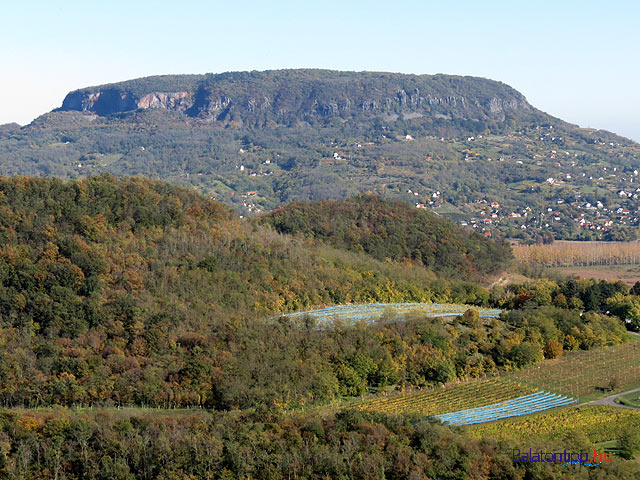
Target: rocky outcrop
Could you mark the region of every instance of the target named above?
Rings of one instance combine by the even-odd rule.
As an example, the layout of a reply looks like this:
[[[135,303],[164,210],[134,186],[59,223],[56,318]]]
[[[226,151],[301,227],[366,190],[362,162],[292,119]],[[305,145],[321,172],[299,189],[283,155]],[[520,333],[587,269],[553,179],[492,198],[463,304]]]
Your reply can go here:
[[[106,88],[108,89],[93,91],[76,91],[68,94],[64,100],[60,110],[65,111],[73,110],[91,112],[100,115],[107,115],[135,109],[137,104],[136,99],[126,93],[116,88]]]
[[[63,102],[62,107],[58,110],[67,111],[75,110],[95,113],[99,115],[108,115],[137,109],[160,108],[183,111],[190,107],[192,95],[188,92],[172,92],[168,93],[158,92],[149,93],[139,98],[133,94],[116,88],[108,88],[103,90],[93,91],[76,91],[67,95]]]
[[[137,108],[145,109],[150,108],[161,108],[173,110],[179,110],[184,111],[192,105],[192,94],[184,91],[182,92],[162,93],[158,92],[154,92],[143,96],[137,103]]]

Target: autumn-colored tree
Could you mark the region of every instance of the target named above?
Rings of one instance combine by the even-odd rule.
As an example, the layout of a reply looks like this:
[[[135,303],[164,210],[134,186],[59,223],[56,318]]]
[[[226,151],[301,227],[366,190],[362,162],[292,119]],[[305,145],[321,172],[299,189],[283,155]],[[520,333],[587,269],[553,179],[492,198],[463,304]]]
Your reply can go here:
[[[551,359],[559,357],[563,354],[563,344],[556,339],[552,338],[546,342],[544,349],[544,354],[545,358]]]

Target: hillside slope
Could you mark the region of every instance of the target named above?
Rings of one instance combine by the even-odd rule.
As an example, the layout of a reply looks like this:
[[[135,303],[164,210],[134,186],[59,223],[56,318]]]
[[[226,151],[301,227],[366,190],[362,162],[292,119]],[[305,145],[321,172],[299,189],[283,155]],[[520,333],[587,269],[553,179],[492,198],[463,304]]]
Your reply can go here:
[[[43,115],[24,128],[11,124],[0,127],[0,174],[77,178],[108,172],[118,176],[143,175],[189,187],[230,205],[244,215],[255,215],[292,201],[341,199],[367,192],[429,208],[457,222],[494,235],[530,239],[551,233],[558,239],[634,239],[640,219],[637,209],[640,145],[608,132],[578,128],[537,110],[517,91],[499,82],[470,77],[314,70],[280,70],[263,72],[234,72],[216,75],[184,75],[151,77],[79,90],[68,94],[59,110]]]
[[[124,297],[137,306],[159,311],[172,299],[190,306],[188,316],[224,316],[270,315],[325,304],[370,301],[429,301],[438,295],[428,285],[436,278],[431,271],[418,267],[404,268],[375,260],[366,255],[351,253],[319,243],[314,245],[238,219],[227,207],[181,188],[164,183],[132,178],[119,181],[112,177],[102,176],[80,181],[65,182],[24,177],[0,178],[0,223],[3,301],[0,307],[5,321],[27,323],[32,318],[38,330],[76,334],[97,322],[92,316],[96,309],[104,313]],[[413,282],[421,279],[419,288]]]
[[[390,264],[357,254],[279,234],[270,229],[238,220],[229,208],[180,187],[136,178],[117,180],[109,175],[78,181],[0,177],[0,403],[7,405],[25,404],[150,403],[168,406],[204,404],[222,407],[237,404],[250,405],[262,391],[250,378],[252,368],[236,369],[248,341],[254,354],[264,355],[264,348],[255,347],[268,339],[277,313],[336,303],[430,301],[476,303],[486,301],[489,293],[474,285],[440,279],[422,267]],[[259,382],[277,382],[278,377],[268,375]],[[294,398],[312,394],[306,390],[290,394]]]
[[[620,319],[548,306],[558,296],[559,286],[545,281],[503,293],[494,299],[528,307],[497,319],[482,319],[470,312],[447,321],[413,312],[399,321],[392,310],[385,311],[379,321],[354,325],[334,321],[327,329],[308,319],[279,318],[278,313],[304,309],[323,303],[376,303],[433,302],[487,305],[490,292],[470,282],[447,280],[412,262],[378,261],[369,254],[345,251],[301,236],[284,235],[253,221],[239,220],[229,208],[178,186],[136,178],[117,180],[107,175],[79,181],[0,177],[0,403],[6,407],[143,405],[166,408],[195,406],[225,410],[254,407],[293,408],[405,385],[426,386],[496,373],[498,369],[520,367],[540,361],[552,339],[559,350],[616,344],[625,340],[625,328]],[[410,213],[411,207],[362,198],[350,202],[370,201],[374,207],[363,210],[391,217],[398,206],[398,220],[381,220],[400,245],[398,260],[415,246],[410,238],[428,238],[429,230],[413,223],[428,220],[452,239],[443,251],[436,241],[434,255],[456,261],[464,252],[447,249],[466,245],[460,227]],[[547,301],[546,309],[536,309],[527,299]],[[490,242],[469,238],[479,248],[491,248]],[[345,213],[355,209],[345,201]],[[366,228],[359,239],[366,245]]]

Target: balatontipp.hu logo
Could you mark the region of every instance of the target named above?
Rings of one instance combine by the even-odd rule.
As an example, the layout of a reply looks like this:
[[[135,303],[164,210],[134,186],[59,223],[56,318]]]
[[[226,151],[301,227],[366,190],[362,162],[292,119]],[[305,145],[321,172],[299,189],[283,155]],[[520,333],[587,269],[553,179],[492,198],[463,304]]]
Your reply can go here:
[[[582,452],[581,453],[564,450],[564,452],[534,452],[530,448],[528,452],[513,448],[512,457],[514,463],[523,463],[527,462],[534,463],[560,463],[564,466],[567,465],[599,466],[603,462],[609,463],[613,461],[613,452],[608,457],[606,453],[598,453],[595,447],[591,459],[588,453]]]

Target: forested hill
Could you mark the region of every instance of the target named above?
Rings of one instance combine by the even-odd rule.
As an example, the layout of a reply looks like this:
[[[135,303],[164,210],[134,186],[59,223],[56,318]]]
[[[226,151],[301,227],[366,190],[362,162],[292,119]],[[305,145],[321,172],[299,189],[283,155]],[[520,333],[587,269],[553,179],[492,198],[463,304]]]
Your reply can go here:
[[[508,244],[492,241],[476,232],[461,229],[449,221],[423,209],[417,209],[403,202],[386,200],[372,195],[363,195],[351,199],[334,201],[300,202],[286,205],[262,217],[260,221],[272,225],[279,233],[300,234],[327,242],[338,248],[359,252],[365,252],[379,260],[410,261],[439,272],[457,276],[473,276],[480,277],[501,271],[513,257]]]
[[[201,406],[224,410],[262,406],[285,408],[308,405],[378,389],[430,385],[497,372],[498,368],[521,367],[540,360],[550,339],[572,338],[567,348],[586,348],[623,342],[625,330],[621,320],[578,311],[589,304],[573,298],[581,292],[593,298],[594,284],[573,284],[571,289],[546,281],[509,291],[487,290],[469,281],[449,280],[411,262],[380,261],[367,254],[338,249],[317,240],[277,233],[273,228],[238,218],[229,208],[183,188],[140,178],[117,179],[107,175],[76,181],[26,178],[0,178],[0,406],[103,405]],[[496,319],[489,323],[490,337],[470,316],[446,325],[445,321],[413,315],[404,322],[396,322],[390,309],[379,324],[314,328],[313,321],[278,318],[278,313],[306,309],[320,304],[430,302],[488,305],[491,299],[503,306],[528,306],[526,311],[517,312],[507,321]],[[367,215],[375,216],[402,245],[411,234],[427,240],[429,231],[414,227],[415,219],[430,222],[444,245],[447,231],[453,245],[465,245],[458,229],[375,199],[356,199],[324,215],[316,205],[317,216],[327,218],[339,210],[352,219],[359,201]],[[626,290],[608,284],[608,292],[625,312]],[[361,215],[360,245],[367,246],[365,215]],[[612,308],[614,304],[600,294],[594,308]],[[550,303],[577,306],[573,312],[554,307]],[[541,330],[525,336],[519,325]],[[457,262],[459,255],[447,251],[443,256]],[[398,208],[399,220],[384,220]],[[531,309],[540,301],[546,310]],[[407,243],[404,249],[422,245]]]
[[[228,316],[236,318],[274,314],[325,304],[365,301],[428,301],[440,296],[430,286],[435,277],[431,271],[418,267],[407,269],[320,244],[314,245],[241,220],[228,207],[180,187],[138,178],[118,180],[108,175],[79,181],[46,180],[26,177],[0,178],[0,285],[2,318],[12,326],[33,322],[37,331],[73,336],[95,325],[126,317],[133,321],[145,311],[165,314],[183,304],[190,308],[173,311],[179,317],[196,323],[204,317]],[[415,277],[421,279],[420,286],[414,284]]]
[[[267,348],[258,346],[274,333],[267,329],[293,328],[288,323],[274,326],[274,315],[324,304],[387,302],[445,302],[482,304],[488,302],[488,292],[474,284],[440,278],[421,266],[381,262],[363,253],[355,253],[283,234],[237,217],[228,207],[180,187],[140,178],[116,179],[107,175],[78,181],[66,181],[22,177],[0,178],[0,404],[144,403],[167,405],[204,404],[222,407],[253,404],[260,395],[272,395],[246,376],[253,370],[249,365],[238,366],[246,357],[241,346],[251,338],[253,352],[263,357]],[[323,379],[306,370],[291,374],[310,382],[321,392]],[[299,349],[290,334],[279,330],[282,342],[273,355],[282,355],[281,348]],[[254,378],[279,383],[280,376],[271,372]],[[274,358],[270,368],[285,368],[282,358]],[[285,393],[293,398],[310,394],[305,391]]]
[[[204,118],[211,122],[259,127],[282,125],[294,126],[297,122],[314,123],[335,119],[348,120],[361,120],[383,114],[397,116],[437,119],[460,119],[471,122],[501,123],[508,119],[517,120],[544,116],[529,105],[521,94],[504,84],[481,78],[444,75],[414,75],[367,72],[344,72],[324,70],[301,69],[258,72],[232,72],[223,74],[159,76],[82,89],[70,93],[64,100],[60,111],[72,110],[92,112],[101,115],[115,114],[137,109],[158,108],[181,111],[192,117]]]

